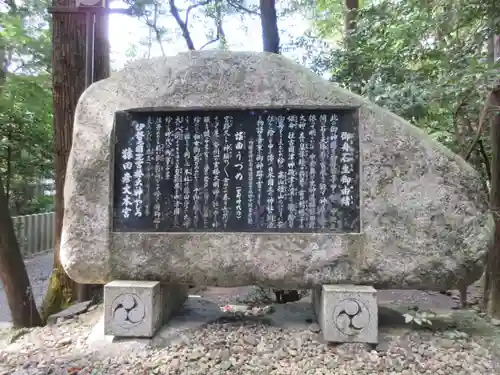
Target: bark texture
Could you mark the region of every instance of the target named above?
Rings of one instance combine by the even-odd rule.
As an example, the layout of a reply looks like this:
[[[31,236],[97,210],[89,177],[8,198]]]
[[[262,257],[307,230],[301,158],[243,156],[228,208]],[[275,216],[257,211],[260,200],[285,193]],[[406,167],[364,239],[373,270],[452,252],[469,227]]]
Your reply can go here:
[[[262,31],[263,47],[264,51],[279,54],[280,52],[280,43],[278,27],[277,22],[277,15],[276,11],[275,0],[260,0],[260,15]]]
[[[15,327],[30,327],[42,325],[42,321],[36,306],[31,289],[31,287],[14,229],[13,223],[8,208],[8,204],[2,182],[0,178],[0,277],[3,283],[7,300],[11,313],[13,323]]]
[[[56,213],[55,228],[54,268],[50,280],[48,290],[43,303],[42,313],[45,318],[67,307],[73,300],[78,288],[76,283],[68,277],[60,263],[60,243],[64,213],[64,188],[68,157],[70,152],[72,143],[73,121],[76,105],[79,97],[85,88],[85,14],[55,13],[53,17],[52,33],[53,41],[52,67],[53,75],[53,122],[55,145],[55,175],[56,185],[55,208]],[[75,0],[55,0],[53,5],[60,7],[75,7]]]

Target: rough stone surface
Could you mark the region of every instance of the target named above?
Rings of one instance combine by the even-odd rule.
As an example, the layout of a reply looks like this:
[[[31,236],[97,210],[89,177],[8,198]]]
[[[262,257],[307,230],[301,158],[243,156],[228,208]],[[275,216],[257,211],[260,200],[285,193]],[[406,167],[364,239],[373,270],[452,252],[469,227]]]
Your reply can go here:
[[[279,287],[305,288],[315,284],[371,284],[378,288],[452,289],[461,284],[470,284],[480,277],[484,255],[492,236],[491,218],[477,173],[463,160],[399,117],[322,79],[305,68],[277,54],[206,51],[185,53],[172,57],[140,61],[89,87],[80,98],[75,115],[73,145],[69,159],[65,189],[65,216],[63,226],[61,260],[65,269],[74,280],[87,283],[104,283],[113,279],[149,279],[182,282],[199,285],[239,286],[257,283]],[[110,139],[115,111],[143,107],[240,106],[242,102],[249,106],[288,105],[359,105],[362,142],[362,180],[363,238],[328,235],[174,234],[110,233]]]
[[[317,319],[322,330],[325,341],[338,343],[351,342],[360,342],[372,344],[378,344],[378,314],[377,297],[375,289],[369,286],[343,285],[325,285],[314,289],[312,296],[312,303]]]

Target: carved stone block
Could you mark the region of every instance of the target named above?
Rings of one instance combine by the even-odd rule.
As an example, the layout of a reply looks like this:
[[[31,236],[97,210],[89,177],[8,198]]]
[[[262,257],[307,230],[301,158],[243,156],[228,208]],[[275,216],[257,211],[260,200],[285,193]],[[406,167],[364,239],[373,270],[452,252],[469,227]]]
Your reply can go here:
[[[325,341],[332,342],[361,342],[373,344],[378,343],[378,309],[376,291],[373,287],[369,286],[341,285],[324,285],[313,290],[313,307],[322,330]]]
[[[187,297],[187,287],[185,286],[160,284],[160,282],[143,281],[134,281],[116,280],[105,285],[104,290],[104,327],[105,335],[112,335],[122,337],[153,337],[155,333],[165,320],[176,310],[183,304]]]

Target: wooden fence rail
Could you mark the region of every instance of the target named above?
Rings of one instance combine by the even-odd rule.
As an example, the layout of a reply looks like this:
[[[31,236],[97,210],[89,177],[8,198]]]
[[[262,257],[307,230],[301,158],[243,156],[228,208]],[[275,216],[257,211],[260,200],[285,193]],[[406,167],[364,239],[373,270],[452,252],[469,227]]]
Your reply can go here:
[[[52,250],[54,246],[55,212],[51,212],[49,213],[37,214],[21,216],[16,216],[12,217],[15,230],[23,257],[27,257]]]

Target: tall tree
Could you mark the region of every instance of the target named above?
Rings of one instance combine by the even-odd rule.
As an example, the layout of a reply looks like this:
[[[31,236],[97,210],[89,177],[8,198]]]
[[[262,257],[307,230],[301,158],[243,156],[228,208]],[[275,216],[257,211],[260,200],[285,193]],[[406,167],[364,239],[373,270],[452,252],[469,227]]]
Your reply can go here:
[[[280,52],[280,40],[279,36],[278,23],[275,0],[260,0],[260,16],[262,31],[263,49],[265,52],[269,52],[279,54]]]
[[[280,54],[280,43],[278,23],[278,19],[275,0],[260,0],[260,8],[261,32],[264,52],[268,52],[278,54]],[[280,303],[293,302],[300,299],[300,293],[296,290],[291,290],[273,289],[276,298],[276,302]]]
[[[52,39],[53,47],[52,63],[53,79],[53,99],[55,151],[56,209],[54,264],[48,290],[43,303],[43,313],[45,317],[55,313],[69,305],[79,295],[84,296],[89,294],[66,275],[60,263],[60,244],[64,212],[64,186],[68,159],[72,144],[73,122],[77,101],[85,89],[85,50],[86,20],[84,14],[66,13],[53,13]],[[109,75],[109,48],[107,38],[107,16],[96,16],[95,63],[95,77],[100,79]],[[54,0],[54,6],[61,7],[75,7],[75,0]]]
[[[85,87],[85,15],[70,13],[54,13],[52,27],[52,43],[53,47],[52,60],[53,88],[53,126],[55,145],[54,165],[55,169],[55,209],[56,213],[55,224],[55,240],[53,269],[47,293],[43,302],[42,314],[46,317],[58,312],[70,304],[76,291],[76,283],[67,276],[60,262],[60,244],[64,212],[64,187],[67,162],[72,143],[73,119],[78,98]],[[76,7],[75,0],[54,0],[54,7]]]
[[[0,177],[0,278],[3,283],[14,326],[17,327],[30,327],[42,325],[42,321],[34,299],[30,283],[15,233],[13,224],[8,207],[7,199],[4,190],[2,181]]]
[[[0,176],[0,278],[3,283],[13,323],[15,327],[29,327],[41,325],[42,321],[35,303],[31,287],[15,232],[9,208],[8,198],[4,188],[4,184]],[[0,94],[3,90],[6,82],[8,69],[11,62],[9,56],[13,56],[8,47],[8,43],[0,37]],[[13,14],[17,12],[17,5],[13,0],[8,3],[9,9],[8,13]]]
[[[6,55],[2,59],[2,79],[5,84],[0,95],[0,170],[4,184],[5,193],[8,198],[11,215],[26,215],[50,209],[51,198],[37,196],[33,184],[42,179],[52,177],[52,143],[51,124],[52,120],[49,63],[50,48],[48,20],[46,16],[46,0],[40,0],[35,3],[27,1],[18,7],[13,1],[6,2],[0,13],[0,24],[2,28],[0,39]]]
[[[494,242],[488,254],[487,258],[485,286],[485,300],[488,313],[496,318],[500,318],[500,82],[497,82],[490,94],[487,102],[484,106],[489,108],[492,113],[490,125],[490,137],[492,158],[491,159],[491,179],[490,202],[495,224],[494,229],[495,233]],[[500,35],[494,34],[491,41],[492,46],[493,64],[498,64],[500,57]]]
[[[356,37],[355,33],[356,33],[357,16],[359,7],[359,0],[344,0],[345,13],[344,18],[344,33],[345,49],[348,51],[355,49]],[[358,77],[357,70],[357,54],[348,54],[346,65],[351,77],[353,78],[351,84],[351,88],[359,93],[359,91],[360,83],[354,81]]]

